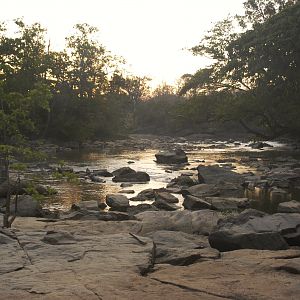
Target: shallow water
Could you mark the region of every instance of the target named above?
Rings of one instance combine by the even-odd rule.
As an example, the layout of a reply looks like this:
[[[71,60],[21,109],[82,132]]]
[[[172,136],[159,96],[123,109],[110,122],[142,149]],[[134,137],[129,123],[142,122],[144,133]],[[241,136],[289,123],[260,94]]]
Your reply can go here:
[[[189,165],[160,165],[155,162],[155,154],[159,149],[133,150],[121,150],[116,151],[112,150],[90,151],[74,151],[62,152],[57,154],[57,160],[62,160],[76,172],[85,171],[88,167],[90,170],[107,169],[111,172],[121,167],[128,166],[137,171],[146,171],[150,176],[151,182],[143,184],[135,184],[131,187],[125,188],[121,188],[119,183],[112,182],[111,178],[102,178],[107,182],[103,183],[94,183],[88,180],[81,179],[76,183],[69,182],[65,180],[55,180],[48,174],[40,172],[40,182],[53,187],[58,190],[58,194],[48,198],[44,203],[46,208],[68,210],[73,203],[77,203],[83,200],[96,200],[104,202],[106,194],[117,193],[122,190],[134,190],[134,194],[124,194],[129,198],[133,197],[143,190],[149,188],[160,188],[165,187],[173,178],[185,173],[192,173],[196,176],[197,171],[191,170],[200,164],[207,165],[212,165],[216,164],[242,174],[248,172],[259,173],[256,169],[240,161],[247,158],[254,157],[260,160],[269,159],[279,156],[283,156],[290,155],[290,149],[287,145],[268,142],[275,147],[265,150],[256,150],[249,148],[244,142],[239,145],[221,142],[214,142],[209,144],[200,142],[196,143],[181,143],[171,144],[169,148],[180,147],[186,150],[189,160]],[[217,163],[221,159],[234,159],[235,161],[231,163]],[[183,199],[181,195],[174,195],[179,198],[181,204]],[[136,205],[140,202],[131,202],[130,205]],[[129,164],[128,161],[135,162]]]

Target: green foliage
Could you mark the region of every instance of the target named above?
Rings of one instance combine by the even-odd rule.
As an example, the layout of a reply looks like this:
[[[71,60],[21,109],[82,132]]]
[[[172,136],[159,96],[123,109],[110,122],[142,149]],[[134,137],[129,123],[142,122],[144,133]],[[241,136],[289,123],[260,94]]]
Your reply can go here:
[[[200,108],[204,96],[213,101],[213,105],[208,105],[208,109],[212,110],[216,120],[237,120],[248,130],[254,133],[249,124],[262,128],[265,133],[260,133],[270,137],[288,133],[295,135],[300,135],[299,117],[300,111],[299,95],[300,87],[299,71],[300,57],[300,46],[298,42],[300,34],[300,5],[299,1],[275,0],[249,0],[244,3],[245,11],[244,15],[226,19],[216,24],[201,41],[199,45],[195,46],[190,50],[196,55],[207,56],[215,60],[210,67],[199,71],[192,75],[184,75],[179,95],[186,95],[190,100],[191,108],[186,110],[185,116],[189,116],[193,106],[195,109],[194,99],[198,99]],[[220,101],[217,95],[221,95],[223,99]],[[240,29],[235,25],[241,24]]]

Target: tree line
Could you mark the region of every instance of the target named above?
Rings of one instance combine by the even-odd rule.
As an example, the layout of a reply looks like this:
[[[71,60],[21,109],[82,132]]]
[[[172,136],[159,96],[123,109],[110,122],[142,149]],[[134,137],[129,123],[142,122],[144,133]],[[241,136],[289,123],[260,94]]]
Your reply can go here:
[[[75,141],[81,143],[89,139],[115,137],[132,131],[169,133],[199,131],[212,125],[221,128],[227,123],[237,123],[248,131],[262,137],[272,138],[285,134],[300,136],[299,66],[300,62],[300,3],[296,0],[246,0],[244,4],[244,14],[235,16],[231,16],[217,23],[205,35],[199,43],[190,49],[193,54],[209,57],[212,62],[208,67],[200,69],[194,74],[184,74],[175,88],[164,84],[158,87],[154,92],[150,92],[148,78],[129,75],[123,71],[123,59],[112,54],[96,38],[97,28],[84,24],[74,25],[74,34],[66,38],[66,45],[63,51],[53,51],[50,44],[45,37],[46,30],[38,23],[30,25],[25,24],[22,19],[15,20],[17,33],[10,36],[5,24],[0,24],[0,144],[12,144],[25,137],[32,139],[41,138]]]

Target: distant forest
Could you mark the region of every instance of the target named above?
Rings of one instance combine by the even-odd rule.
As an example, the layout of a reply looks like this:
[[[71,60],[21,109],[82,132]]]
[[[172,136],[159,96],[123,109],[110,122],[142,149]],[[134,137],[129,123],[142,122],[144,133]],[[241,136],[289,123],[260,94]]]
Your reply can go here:
[[[45,36],[46,30],[38,23],[27,25],[21,18],[14,21],[18,29],[16,34],[10,35],[4,23],[0,23],[0,144],[14,145],[30,139],[51,139],[57,141],[74,141],[80,144],[88,140],[118,137],[134,132],[174,134],[198,132],[205,130],[223,128],[228,124],[236,124],[260,137],[274,138],[283,135],[300,137],[300,2],[295,0],[249,0],[244,2],[244,14],[227,18],[214,25],[198,44],[190,49],[194,55],[206,56],[212,59],[211,65],[192,74],[184,74],[176,87],[163,84],[152,92],[149,87],[149,79],[131,75],[123,70],[123,58],[112,55],[94,36],[98,29],[86,24],[78,24],[74,26],[74,34],[66,38],[65,51],[53,51]]]

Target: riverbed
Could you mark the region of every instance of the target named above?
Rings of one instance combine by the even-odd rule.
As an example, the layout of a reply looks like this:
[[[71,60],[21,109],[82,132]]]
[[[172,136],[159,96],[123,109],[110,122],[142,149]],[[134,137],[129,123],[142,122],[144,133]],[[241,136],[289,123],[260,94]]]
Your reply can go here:
[[[120,147],[120,143],[110,143],[108,148],[102,145],[99,149],[84,149],[80,150],[62,149],[54,155],[56,160],[52,160],[50,166],[53,168],[57,167],[57,161],[64,161],[65,165],[73,169],[75,173],[82,175],[87,169],[91,170],[106,169],[110,172],[122,167],[128,166],[134,170],[147,172],[150,176],[151,182],[134,184],[130,187],[122,188],[119,183],[113,182],[111,178],[106,177],[104,183],[93,182],[83,176],[74,182],[63,179],[55,179],[50,172],[41,168],[32,168],[30,171],[40,183],[50,186],[56,189],[58,193],[47,198],[44,202],[44,207],[53,210],[68,210],[72,205],[84,200],[96,200],[103,203],[107,194],[120,193],[124,190],[131,190],[131,194],[124,194],[129,198],[133,197],[143,190],[151,188],[155,189],[164,188],[174,178],[182,174],[196,177],[197,173],[195,169],[199,165],[217,165],[221,167],[246,176],[260,176],[272,162],[291,160],[298,161],[300,154],[290,144],[275,142],[267,142],[271,147],[260,149],[254,149],[249,146],[249,142],[241,141],[216,141],[210,140],[182,141],[178,142],[168,139],[161,139],[155,143],[147,143],[147,147],[138,147],[146,141],[135,138],[125,143],[126,147]],[[188,164],[172,165],[156,164],[155,155],[162,148],[160,140],[164,140],[163,149],[171,149],[180,148],[186,151],[189,160]],[[177,194],[179,201],[179,206],[182,206],[183,197]],[[141,204],[136,201],[129,204],[133,205]]]

